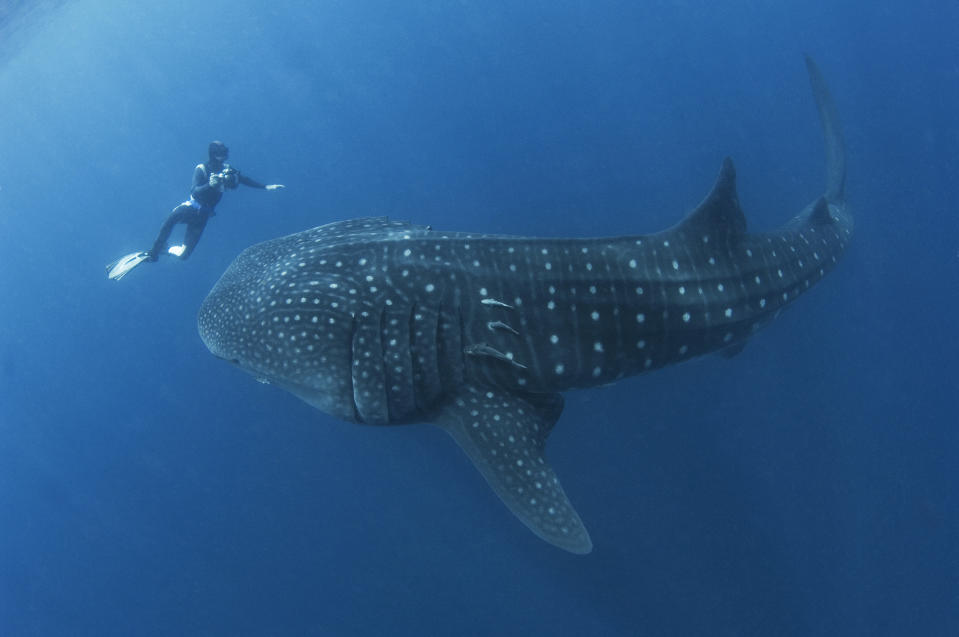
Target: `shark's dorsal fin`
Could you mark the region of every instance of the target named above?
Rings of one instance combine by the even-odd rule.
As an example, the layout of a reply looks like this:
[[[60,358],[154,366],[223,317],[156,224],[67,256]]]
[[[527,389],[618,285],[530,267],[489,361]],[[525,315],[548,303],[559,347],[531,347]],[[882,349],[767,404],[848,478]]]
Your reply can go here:
[[[466,385],[434,414],[432,422],[449,432],[504,503],[524,524],[545,541],[576,554],[590,553],[592,546],[591,540],[578,515],[567,498],[553,470],[542,455],[546,439],[562,410],[563,400],[559,394],[520,396],[497,390]]]
[[[736,177],[735,168],[731,159],[727,157],[723,162],[718,176],[712,189],[705,199],[676,226],[669,231],[683,233],[689,235],[706,235],[718,237],[734,238],[744,234],[746,230],[746,219],[740,207],[735,183]]]

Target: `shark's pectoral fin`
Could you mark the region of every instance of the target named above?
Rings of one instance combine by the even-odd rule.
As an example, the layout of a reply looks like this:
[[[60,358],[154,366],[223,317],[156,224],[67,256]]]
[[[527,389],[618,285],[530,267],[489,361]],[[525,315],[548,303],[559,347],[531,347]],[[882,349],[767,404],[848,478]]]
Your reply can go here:
[[[496,493],[517,517],[537,535],[548,542],[576,554],[590,553],[592,546],[588,533],[566,496],[554,472],[542,455],[546,439],[562,410],[563,402],[559,394],[519,396],[499,390],[467,386],[446,403],[434,416],[433,422],[448,431],[469,457]]]

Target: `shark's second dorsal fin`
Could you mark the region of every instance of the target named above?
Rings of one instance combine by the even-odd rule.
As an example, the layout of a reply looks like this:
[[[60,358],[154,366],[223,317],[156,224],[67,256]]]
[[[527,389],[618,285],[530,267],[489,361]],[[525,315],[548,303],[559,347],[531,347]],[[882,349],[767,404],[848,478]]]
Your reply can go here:
[[[744,234],[746,230],[746,219],[740,207],[737,193],[735,168],[731,159],[727,157],[723,162],[718,176],[712,189],[705,199],[677,225],[669,231],[695,235],[708,235],[719,237],[733,238]]]
[[[813,205],[810,215],[810,222],[817,225],[825,225],[832,224],[834,220],[829,210],[829,206],[825,197],[820,197]]]
[[[810,204],[805,208],[784,227],[797,231],[809,226],[821,226],[833,224],[837,221],[833,216],[828,202],[826,196],[820,196],[818,199]]]

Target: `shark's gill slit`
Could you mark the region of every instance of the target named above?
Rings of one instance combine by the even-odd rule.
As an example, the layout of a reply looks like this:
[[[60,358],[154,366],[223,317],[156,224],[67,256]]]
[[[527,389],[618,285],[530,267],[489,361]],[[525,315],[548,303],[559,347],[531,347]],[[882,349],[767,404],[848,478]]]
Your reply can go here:
[[[468,335],[467,331],[460,307],[458,305],[453,308],[455,321],[453,327],[457,336],[457,346],[455,351],[462,369],[467,369],[467,360],[466,347],[470,344],[471,340]]]
[[[357,334],[359,327],[356,313],[351,313],[351,320],[348,349],[349,353],[350,374],[347,375],[354,419],[357,422],[362,422],[360,409],[356,399],[357,389],[354,375],[360,363],[357,357],[356,344],[358,335]]]
[[[417,340],[416,334],[420,322],[416,320],[417,310],[417,304],[415,299],[410,301],[406,317],[408,335],[406,344],[407,350],[407,355],[410,361],[410,383],[413,401],[417,410],[422,411],[423,407],[423,397],[420,390],[424,376],[422,368],[423,366],[418,359]]]
[[[378,318],[377,322],[378,328],[377,342],[379,343],[379,355],[376,360],[377,372],[382,379],[381,389],[383,404],[381,416],[385,424],[392,421],[391,399],[389,349],[388,351],[389,333],[387,329],[387,308],[386,304],[379,304],[378,309]]]
[[[439,392],[446,392],[448,385],[448,371],[446,368],[447,357],[443,335],[444,316],[442,303],[438,303],[435,308],[436,315],[435,328],[430,336],[432,348],[430,354],[435,358],[438,375]]]
[[[457,367],[457,359],[461,345],[458,328],[445,305],[441,303],[437,305],[437,328],[435,332],[435,339],[433,345],[433,352],[437,360],[437,367],[439,371],[439,379],[440,393],[444,393],[455,388],[459,381],[457,370],[462,370],[462,367]]]

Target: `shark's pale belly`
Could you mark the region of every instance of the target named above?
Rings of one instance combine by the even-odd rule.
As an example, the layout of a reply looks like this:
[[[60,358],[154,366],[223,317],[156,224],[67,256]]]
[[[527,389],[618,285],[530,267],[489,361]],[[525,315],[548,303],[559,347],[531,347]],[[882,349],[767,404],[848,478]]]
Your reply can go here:
[[[253,246],[239,256],[204,301],[199,317],[200,335],[213,353],[343,419],[373,424],[432,422],[448,431],[511,510],[541,538],[577,554],[590,551],[590,538],[544,457],[545,440],[562,412],[564,390],[598,385],[717,350],[734,351],[837,264],[853,228],[843,200],[844,157],[835,114],[821,77],[810,61],[810,75],[826,132],[829,178],[826,192],[777,233],[748,235],[736,193],[734,168],[727,159],[710,195],[676,227],[654,235],[584,239],[554,239],[447,233],[384,219],[358,219],[331,224]]]

